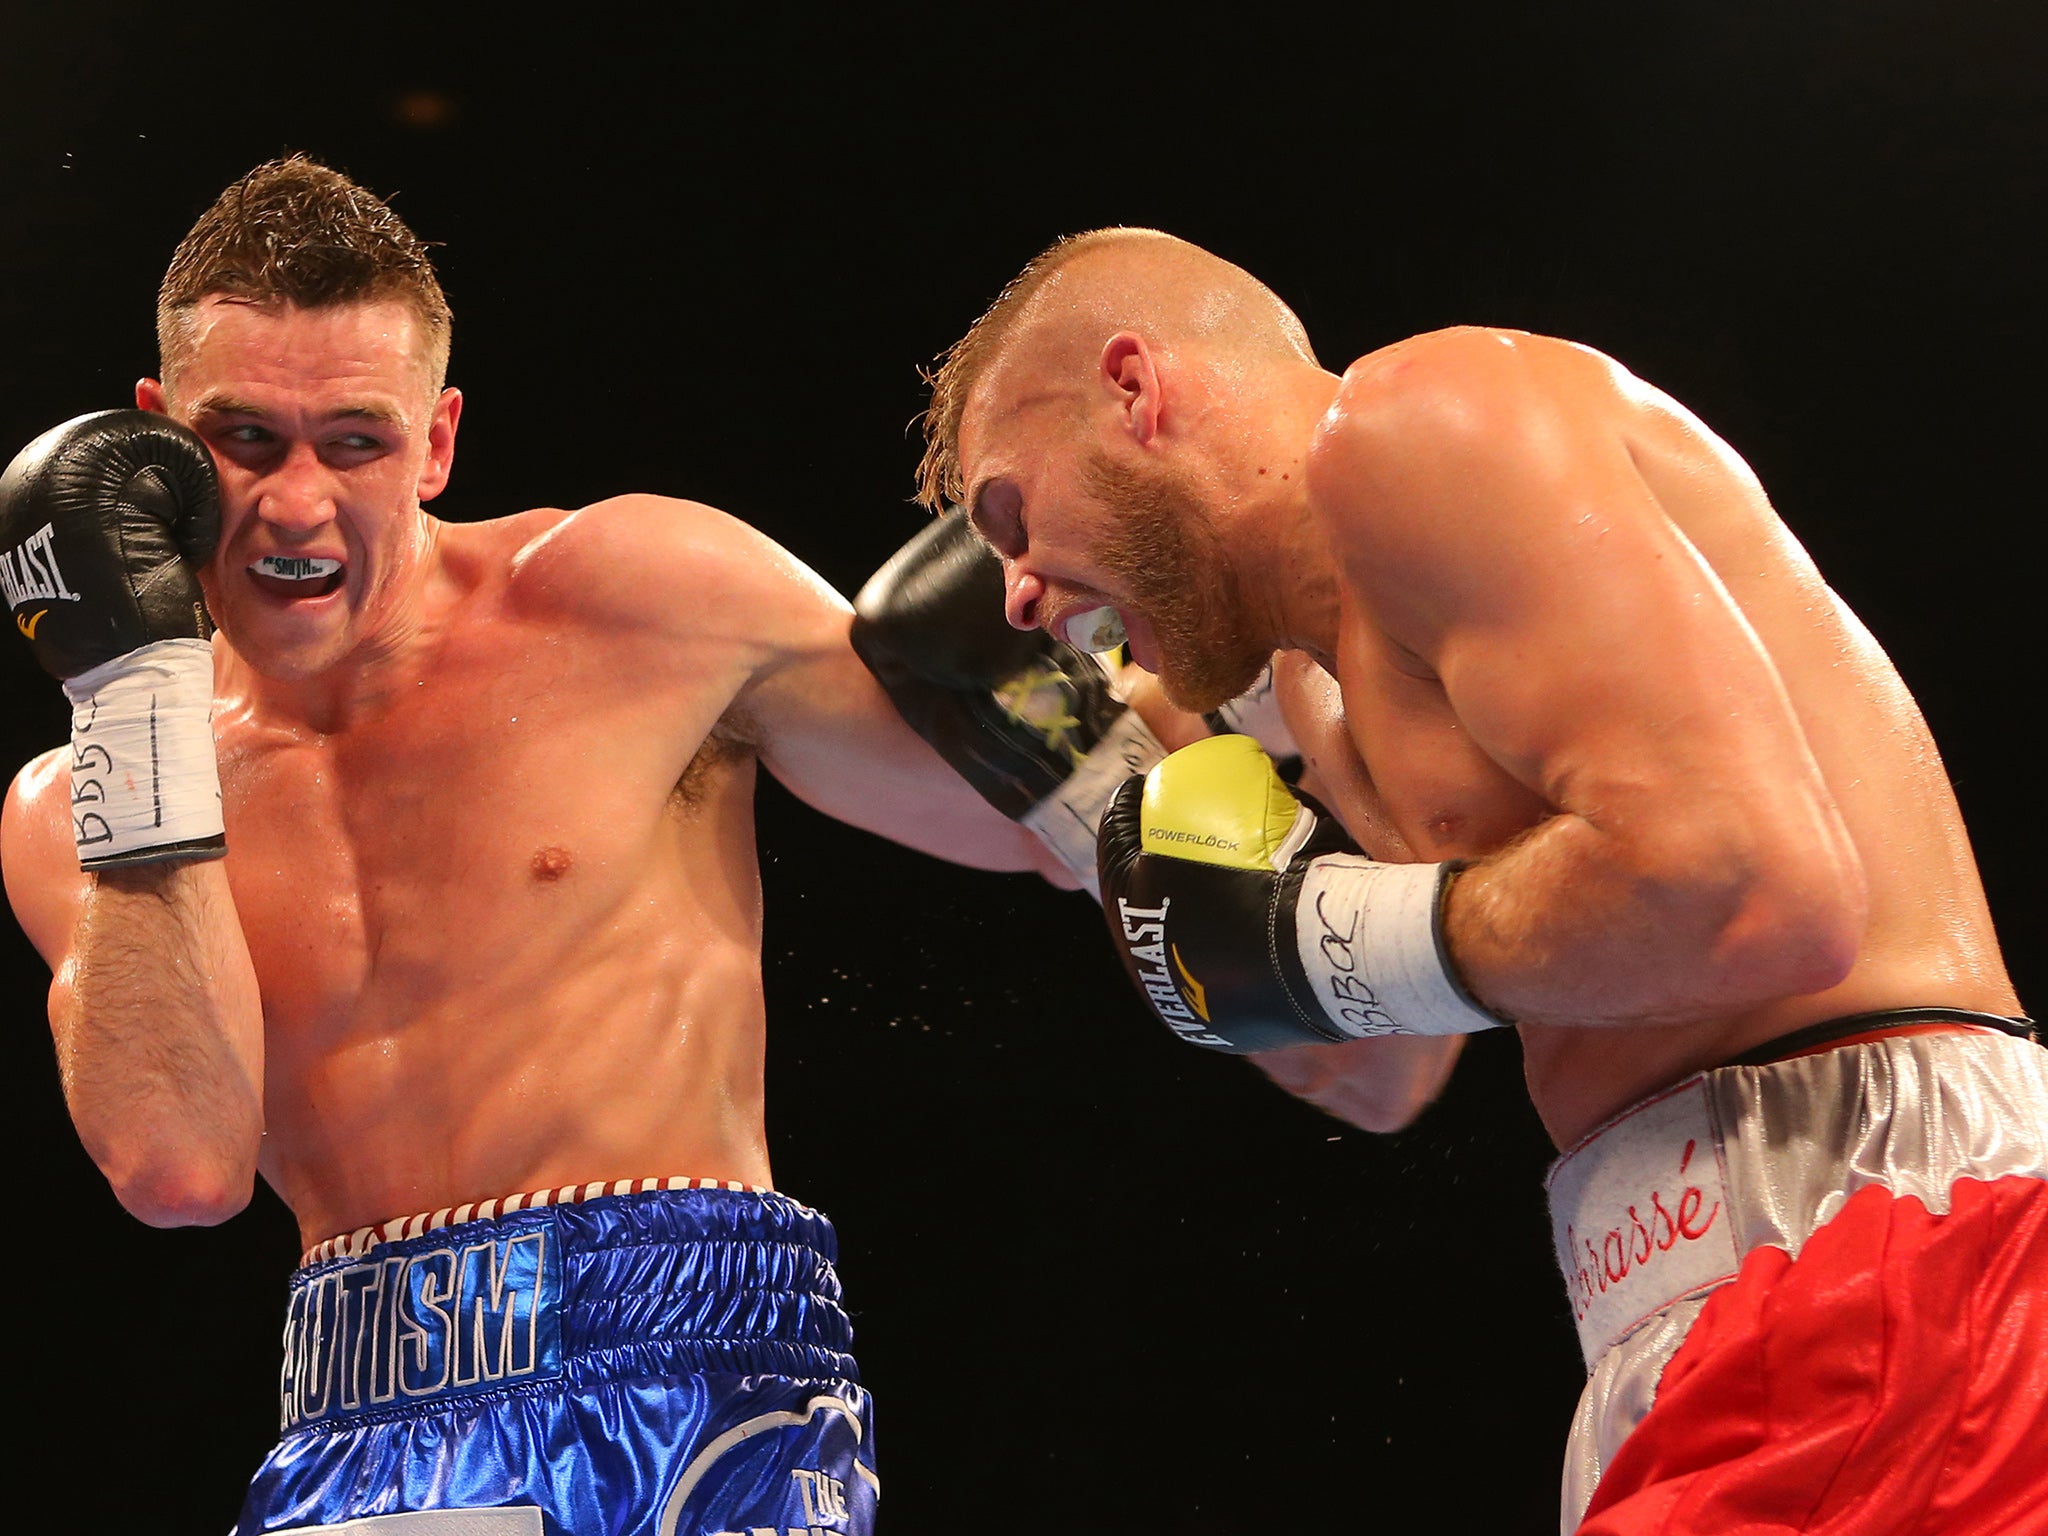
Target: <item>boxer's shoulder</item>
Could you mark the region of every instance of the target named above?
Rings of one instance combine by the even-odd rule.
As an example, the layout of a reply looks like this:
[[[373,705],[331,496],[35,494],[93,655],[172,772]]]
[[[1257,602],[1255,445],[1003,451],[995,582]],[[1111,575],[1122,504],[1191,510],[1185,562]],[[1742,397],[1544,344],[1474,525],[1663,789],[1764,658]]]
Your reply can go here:
[[[9,786],[0,816],[0,868],[4,868],[5,888],[16,917],[33,944],[53,965],[72,934],[85,882],[79,868],[71,823],[70,746],[61,746],[37,755],[20,769]]]
[[[843,604],[817,576],[773,540],[741,519],[702,502],[648,494],[626,494],[570,510],[543,508],[484,525],[482,559],[501,565],[508,607],[522,616],[620,631],[649,631],[670,638],[724,635],[743,642],[764,639],[824,608],[843,609]]]
[[[1502,327],[1460,326],[1417,335],[1365,355],[1349,366],[1317,435],[1316,448],[1339,450],[1392,432],[1399,435],[1410,458],[1426,454],[1432,444],[1499,443],[1504,431],[1513,443],[1562,406],[1612,392],[1626,371],[1604,354],[1576,342]]]
[[[75,849],[69,836],[71,748],[62,745],[37,755],[21,767],[6,790],[4,811],[0,811],[0,847],[4,847],[10,881],[17,861],[40,864],[44,854],[52,851],[69,855],[69,862],[76,864]]]
[[[1381,568],[1406,556],[1430,556],[1470,539],[1493,540],[1517,525],[1528,506],[1557,499],[1549,493],[1574,482],[1601,445],[1620,442],[1614,431],[1632,376],[1606,356],[1579,344],[1502,328],[1467,326],[1419,335],[1362,357],[1344,373],[1334,400],[1311,437],[1305,467],[1310,504],[1336,534],[1336,547]]]

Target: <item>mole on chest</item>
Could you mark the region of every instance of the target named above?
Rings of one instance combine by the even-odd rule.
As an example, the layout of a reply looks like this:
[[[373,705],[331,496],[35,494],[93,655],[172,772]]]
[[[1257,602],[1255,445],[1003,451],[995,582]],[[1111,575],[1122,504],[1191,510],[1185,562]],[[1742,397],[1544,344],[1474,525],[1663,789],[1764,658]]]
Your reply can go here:
[[[530,860],[529,869],[534,880],[544,883],[552,883],[560,880],[569,873],[573,866],[574,860],[569,850],[559,845],[548,845],[535,852]]]

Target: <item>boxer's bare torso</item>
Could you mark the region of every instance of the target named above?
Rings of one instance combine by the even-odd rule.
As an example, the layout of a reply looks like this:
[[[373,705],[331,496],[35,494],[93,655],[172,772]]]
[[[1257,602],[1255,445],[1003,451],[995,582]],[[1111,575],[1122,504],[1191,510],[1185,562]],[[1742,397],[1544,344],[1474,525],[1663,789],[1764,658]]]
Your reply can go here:
[[[1725,796],[1767,796],[1802,776],[1800,737],[1860,863],[1867,908],[1853,962],[1835,983],[1706,1019],[1521,1025],[1529,1089],[1547,1127],[1562,1145],[1654,1088],[1815,1021],[1884,1008],[1938,1005],[2018,1013],[1956,802],[1921,714],[1877,642],[1826,586],[1740,459],[1677,405],[1587,349],[1526,334],[1470,331],[1420,338],[1363,359],[1349,371],[1309,453],[1309,503],[1342,554],[1332,649],[1319,658],[1290,652],[1279,669],[1289,718],[1322,791],[1364,846],[1395,858],[1482,859],[1559,813],[1571,794],[1621,818],[1637,783],[1683,838],[1692,795],[1705,818]],[[1517,518],[1537,531],[1480,580],[1505,583],[1498,592],[1462,591],[1433,556],[1450,541],[1516,540]],[[1539,487],[1524,510],[1508,481],[1488,513],[1466,505],[1491,494],[1465,434],[1484,434]],[[1715,579],[1753,634],[1658,613],[1716,604]],[[1750,730],[1748,715],[1770,715],[1771,675],[1787,697],[1795,731]],[[1400,457],[1361,471],[1360,455],[1399,441]],[[1620,605],[1608,601],[1621,584],[1648,587]],[[1491,634],[1488,603],[1512,616]],[[1752,696],[1726,679],[1740,672],[1761,691]],[[1598,610],[1579,633],[1576,606]]]
[[[761,906],[752,811],[760,738],[791,705],[764,699],[756,721],[747,699],[782,668],[831,673],[845,709],[888,710],[844,648],[838,606],[754,534],[709,508],[649,501],[438,528],[439,600],[404,649],[346,709],[320,722],[264,707],[262,683],[219,638],[217,728],[230,854],[224,864],[261,993],[265,1038],[263,1174],[295,1211],[308,1242],[393,1216],[564,1183],[681,1175],[770,1184],[762,1104]],[[971,830],[981,816],[881,713],[847,730],[844,788],[864,784],[869,822],[945,842],[932,806],[913,807],[904,789],[922,781],[959,814],[952,851],[971,854],[979,834],[995,863],[1008,823]],[[676,623],[634,630],[590,603],[583,575],[638,548],[652,520],[694,528],[698,559],[664,567],[675,594]],[[70,852],[64,753],[48,754],[23,774],[20,797],[46,884],[41,927],[59,945],[82,884]]]
[[[368,532],[337,538],[333,518],[237,517],[291,466],[236,464],[233,433],[252,419],[274,436],[317,438],[331,406],[374,396],[375,376],[317,377],[304,361],[325,344],[318,329],[265,356],[294,359],[289,370],[243,370],[235,399],[258,409],[200,426],[222,463],[227,525],[208,591],[217,615],[215,722],[229,852],[222,864],[184,866],[177,880],[225,880],[238,930],[260,995],[261,1174],[283,1195],[308,1243],[393,1217],[573,1182],[681,1176],[770,1184],[764,1129],[760,889],[751,812],[758,763],[823,810],[921,848],[997,868],[1029,864],[1023,834],[986,807],[900,720],[847,645],[848,607],[802,565],[738,520],[697,504],[643,496],[474,524],[438,523],[413,506],[391,514],[421,534],[408,554],[369,510],[351,514]],[[25,768],[8,800],[8,889],[23,925],[56,971],[60,996],[84,985],[73,962],[92,889],[71,848],[66,752]],[[376,572],[382,597],[350,600],[368,619],[353,648],[329,665],[259,671],[234,638],[249,633],[280,656],[320,627],[243,583],[246,557],[297,538]],[[72,1042],[92,1021],[58,1025],[68,1096],[96,1157],[125,1095],[152,1096],[180,1067],[118,1042]],[[341,491],[354,462],[319,448]]]

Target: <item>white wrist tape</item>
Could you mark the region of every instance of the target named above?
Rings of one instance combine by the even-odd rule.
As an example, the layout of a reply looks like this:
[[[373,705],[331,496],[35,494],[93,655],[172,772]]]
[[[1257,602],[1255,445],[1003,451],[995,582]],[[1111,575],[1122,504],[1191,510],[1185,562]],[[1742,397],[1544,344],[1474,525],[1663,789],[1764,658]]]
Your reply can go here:
[[[213,655],[208,642],[187,638],[154,642],[64,682],[72,707],[71,806],[76,846],[84,869],[166,859],[219,857],[224,851],[224,824],[211,722],[213,695]]]
[[[1457,866],[1449,864],[1388,864],[1353,855],[1330,855],[1314,860],[1304,875],[1295,911],[1297,950],[1313,994],[1335,1026],[1351,1038],[1397,1034],[1438,1036],[1471,1033],[1507,1024],[1478,1005],[1456,979],[1443,944],[1440,916],[1444,883]]]
[[[1232,731],[1252,737],[1277,761],[1302,754],[1283,716],[1269,663],[1249,690],[1223,704],[1216,712],[1216,717]]]
[[[1055,792],[1032,808],[1020,819],[1099,902],[1101,898],[1097,868],[1097,834],[1109,800],[1132,774],[1143,774],[1166,756],[1166,751],[1135,711],[1127,708],[1119,715],[1103,738],[1088,752]]]

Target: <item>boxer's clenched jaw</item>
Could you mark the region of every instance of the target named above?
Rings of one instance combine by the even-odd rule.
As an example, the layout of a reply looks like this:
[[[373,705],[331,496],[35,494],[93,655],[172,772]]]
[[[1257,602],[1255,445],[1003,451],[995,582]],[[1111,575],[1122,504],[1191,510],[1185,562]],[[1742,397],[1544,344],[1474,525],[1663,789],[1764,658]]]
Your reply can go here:
[[[1268,659],[1266,648],[1249,637],[1236,598],[1234,577],[1218,533],[1196,492],[1162,468],[1141,472],[1118,463],[1099,450],[1089,450],[1081,469],[1089,493],[1109,510],[1099,540],[1088,553],[1110,578],[1112,598],[1150,629],[1158,651],[1158,672],[1167,695],[1178,707],[1195,712],[1212,710],[1249,689]]]

